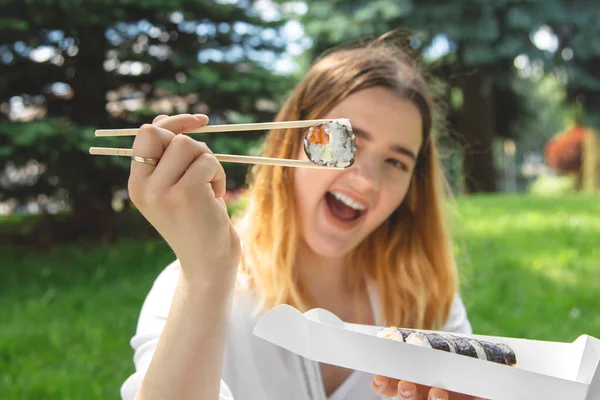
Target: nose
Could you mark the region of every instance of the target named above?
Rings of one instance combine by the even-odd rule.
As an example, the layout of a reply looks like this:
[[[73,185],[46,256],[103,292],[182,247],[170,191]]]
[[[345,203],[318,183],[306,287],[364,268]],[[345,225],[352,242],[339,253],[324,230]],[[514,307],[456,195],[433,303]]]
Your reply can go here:
[[[383,166],[375,155],[364,152],[357,153],[354,164],[348,169],[352,172],[354,183],[357,187],[357,190],[365,191],[378,192],[381,185],[383,173]]]

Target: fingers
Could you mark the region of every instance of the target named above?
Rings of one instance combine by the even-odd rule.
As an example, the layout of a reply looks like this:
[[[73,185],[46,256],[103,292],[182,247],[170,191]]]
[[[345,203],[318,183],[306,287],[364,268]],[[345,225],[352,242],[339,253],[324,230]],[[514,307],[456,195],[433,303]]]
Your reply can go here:
[[[159,164],[149,179],[149,185],[159,192],[166,190],[177,183],[197,157],[204,153],[212,153],[205,143],[197,141],[186,135],[176,135],[170,142],[163,155]]]
[[[153,121],[152,123],[155,123],[161,120],[161,119],[168,118],[168,115],[162,114],[157,116],[156,116]]]
[[[379,375],[375,375],[371,383],[371,387],[373,391],[381,396],[386,397],[392,397],[397,396],[397,390],[396,386],[398,381],[396,380],[385,377]]]
[[[190,166],[175,187],[180,186],[183,188],[193,189],[195,188],[199,191],[199,185],[210,183],[215,198],[220,198],[224,196],[226,188],[226,176],[223,167],[215,157],[210,153],[205,152],[199,155]]]
[[[134,197],[139,199],[141,194],[136,192],[141,191],[149,176],[158,170],[160,173],[155,183],[168,182],[172,184],[182,176],[187,167],[202,151],[203,146],[205,151],[209,151],[205,145],[199,146],[193,146],[190,138],[177,141],[177,151],[169,151],[170,157],[166,160],[162,160],[171,142],[179,133],[204,126],[208,121],[208,117],[204,115],[183,114],[170,117],[165,115],[160,115],[155,118],[152,124],[145,124],[141,126],[132,146],[133,155],[141,157],[160,160],[157,166],[132,161],[130,177],[128,187],[135,204]],[[183,161],[188,160],[186,165],[176,157],[179,151],[188,156]],[[170,175],[170,180],[164,178]]]
[[[373,391],[383,397],[394,397],[398,396],[399,399],[416,400],[449,400],[449,395],[447,391],[437,388],[430,388],[412,383],[413,382],[401,381],[385,377],[379,375],[375,375],[371,383],[371,387]]]
[[[160,160],[165,150],[175,135],[167,130],[159,128],[155,125],[147,124],[143,124],[140,128],[132,146],[133,155],[148,158]],[[148,176],[154,171],[155,167],[151,165],[132,161],[131,170],[131,177],[135,180],[144,178]]]
[[[414,383],[403,381],[399,381],[397,384],[397,394],[400,399],[418,399],[417,387]]]
[[[444,390],[437,388],[432,388],[429,392],[428,400],[448,400],[448,392]]]
[[[160,119],[153,124],[157,126],[168,130],[176,134],[199,128],[205,126],[208,122],[208,118],[206,115],[200,114],[193,115],[189,114],[182,114]]]

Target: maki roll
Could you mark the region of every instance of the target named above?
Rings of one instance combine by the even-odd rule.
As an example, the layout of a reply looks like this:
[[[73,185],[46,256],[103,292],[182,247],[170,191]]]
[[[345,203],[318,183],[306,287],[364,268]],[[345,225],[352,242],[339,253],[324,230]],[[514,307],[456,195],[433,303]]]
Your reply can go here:
[[[496,346],[498,346],[502,352],[503,356],[504,356],[505,362],[507,365],[511,365],[513,366],[517,364],[516,356],[513,350],[509,346],[504,343],[496,343]]]
[[[414,330],[391,327],[387,327],[380,330],[376,336],[401,342],[448,352],[510,366],[517,366],[517,361],[514,351],[508,345],[501,343],[495,343],[444,333],[425,332]]]
[[[322,165],[330,167],[348,167],[353,164],[356,150],[355,138],[349,119],[337,119],[332,121],[317,125],[310,128],[307,133],[304,142],[304,151],[310,161],[318,165]]]
[[[388,327],[379,331],[376,336],[380,337],[385,338],[396,341],[405,342],[407,337],[413,332],[411,330],[403,329],[395,327]]]
[[[433,333],[429,333],[426,335],[420,332],[419,336],[423,336],[429,343],[429,347],[443,351],[455,353],[455,349],[454,344],[451,344],[449,340],[445,337],[441,335]],[[416,342],[412,340],[407,340],[407,343],[419,345],[419,342],[425,339],[418,338]],[[409,339],[411,338],[409,335]]]
[[[466,339],[458,336],[452,335],[447,335],[454,345],[456,350],[455,353],[475,358],[483,358],[485,355],[485,353],[481,347],[477,343],[475,348],[473,344],[472,344]],[[481,351],[478,354],[478,349]]]

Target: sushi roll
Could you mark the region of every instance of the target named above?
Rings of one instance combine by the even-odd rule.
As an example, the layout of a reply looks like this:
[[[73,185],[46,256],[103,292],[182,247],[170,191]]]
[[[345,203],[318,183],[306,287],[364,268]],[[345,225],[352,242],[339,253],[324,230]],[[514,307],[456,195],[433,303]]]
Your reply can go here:
[[[456,349],[453,343],[451,343],[449,339],[442,335],[434,333],[428,333],[426,334],[421,332],[413,331],[406,340],[406,343],[422,346],[453,353],[456,353]]]
[[[469,341],[464,338],[458,336],[452,335],[447,335],[453,343],[455,348],[455,353],[456,353],[474,358],[480,358],[475,347]],[[480,354],[484,357],[485,353],[482,348],[482,353]]]
[[[450,338],[440,334],[434,333],[428,333],[428,337],[434,348],[452,353],[456,353],[456,349],[453,342],[450,339]]]
[[[399,329],[394,327],[388,327],[379,331],[377,334],[378,337],[384,338],[396,341],[404,342],[404,338]]]
[[[396,341],[405,342],[407,337],[412,333],[412,331],[395,327],[388,327],[380,330],[377,334],[378,337],[380,337]]]
[[[445,333],[423,332],[415,330],[404,329],[392,327],[388,327],[380,330],[377,334],[378,337],[399,341],[418,346],[430,348],[488,361],[510,366],[516,366],[517,362],[516,356],[514,352],[508,345],[501,343],[493,343],[475,339],[467,338]]]
[[[431,341],[429,336],[421,332],[415,331],[414,331],[406,338],[406,343],[415,345],[423,347],[434,348],[435,348]],[[434,342],[435,344],[435,339],[431,338]]]
[[[505,363],[508,365],[512,365],[513,366],[517,364],[516,356],[513,350],[507,345],[503,343],[496,343],[496,344],[501,350],[505,359]]]
[[[349,119],[337,119],[330,122],[317,125],[310,128],[307,133],[304,142],[304,151],[310,161],[318,165],[346,168],[353,164],[356,150],[355,137]]]
[[[480,342],[476,340],[472,339],[467,339],[467,340],[471,345],[474,349],[477,355],[477,358],[485,360],[488,360],[487,354],[484,348]]]

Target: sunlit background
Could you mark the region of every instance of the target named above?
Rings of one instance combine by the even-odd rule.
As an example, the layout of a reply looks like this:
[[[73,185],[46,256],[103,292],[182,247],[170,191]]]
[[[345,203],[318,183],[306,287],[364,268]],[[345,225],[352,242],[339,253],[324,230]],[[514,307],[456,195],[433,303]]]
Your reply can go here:
[[[330,0],[316,1],[233,0],[77,1],[5,1],[0,16],[0,263],[3,275],[0,288],[0,399],[68,399],[117,398],[120,385],[133,369],[129,344],[142,301],[157,273],[174,258],[171,250],[134,208],[127,197],[128,158],[89,156],[88,147],[131,147],[132,138],[94,138],[94,129],[138,127],[162,113],[207,113],[213,123],[269,122],[315,58],[325,50],[398,30],[392,38],[416,57],[438,101],[436,133],[443,157],[443,164],[455,198],[450,215],[461,276],[461,290],[476,333],[572,342],[580,334],[600,335],[600,3],[589,0],[508,0],[498,1],[438,0]],[[264,132],[196,135],[218,153],[256,154]],[[245,165],[225,164],[228,178],[226,200],[232,215],[245,207]]]

